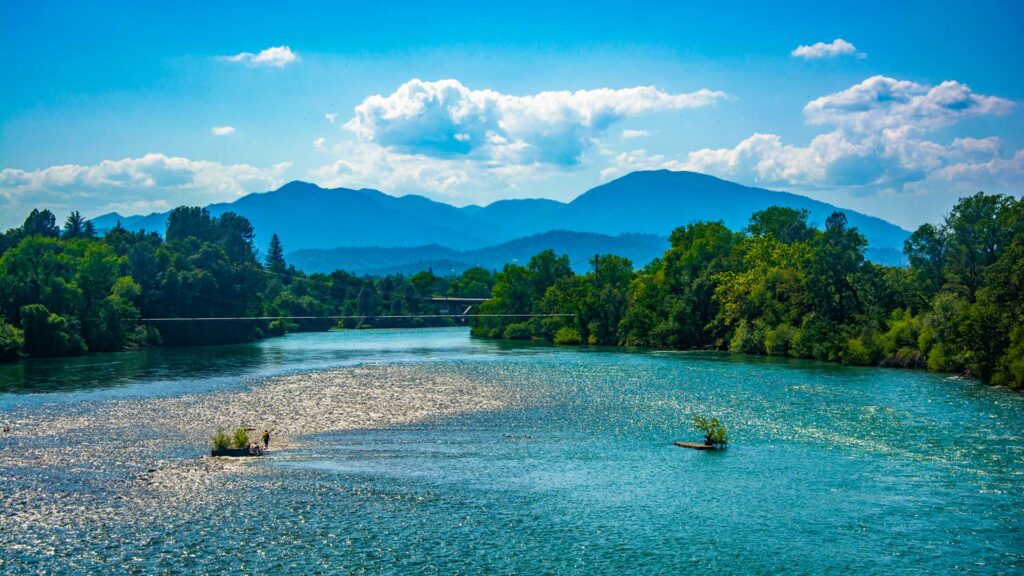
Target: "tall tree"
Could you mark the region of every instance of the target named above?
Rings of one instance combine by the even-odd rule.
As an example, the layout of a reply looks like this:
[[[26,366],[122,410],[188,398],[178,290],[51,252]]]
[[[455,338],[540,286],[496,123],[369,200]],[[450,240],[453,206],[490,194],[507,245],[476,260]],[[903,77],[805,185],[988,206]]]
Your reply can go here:
[[[60,230],[56,223],[56,218],[53,213],[48,210],[41,210],[33,209],[25,220],[23,227],[24,236],[39,235],[57,238],[60,234]]]
[[[85,219],[77,210],[70,213],[65,222],[62,238],[67,239],[72,239],[84,237],[85,225]]]
[[[747,229],[754,236],[769,236],[780,242],[788,244],[795,242],[810,240],[814,235],[814,231],[807,223],[809,212],[805,209],[799,210],[787,207],[773,206],[757,212],[751,216],[749,225]]]
[[[271,238],[266,257],[266,266],[269,271],[276,274],[283,274],[286,270],[286,265],[284,257],[284,252],[282,244],[276,233],[274,233]]]
[[[174,209],[169,216],[165,236],[168,242],[193,237],[203,241],[214,241],[216,238],[214,222],[206,208],[182,206]]]

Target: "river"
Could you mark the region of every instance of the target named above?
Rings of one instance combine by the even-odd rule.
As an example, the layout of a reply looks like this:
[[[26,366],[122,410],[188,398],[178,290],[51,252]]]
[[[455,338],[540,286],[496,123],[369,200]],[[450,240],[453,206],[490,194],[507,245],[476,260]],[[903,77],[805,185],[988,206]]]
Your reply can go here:
[[[471,339],[465,328],[296,334],[248,345],[152,350],[0,365],[0,418],[12,426],[0,439],[0,574],[108,573],[425,574],[611,574],[639,573],[798,574],[1020,574],[1024,566],[1024,394],[921,371],[845,367],[813,362],[690,352],[657,352],[555,347]],[[210,433],[240,425],[274,430],[270,454],[261,460],[204,458]],[[721,452],[676,449],[672,441],[701,439],[688,423],[693,413],[715,415],[728,425],[733,444]]]

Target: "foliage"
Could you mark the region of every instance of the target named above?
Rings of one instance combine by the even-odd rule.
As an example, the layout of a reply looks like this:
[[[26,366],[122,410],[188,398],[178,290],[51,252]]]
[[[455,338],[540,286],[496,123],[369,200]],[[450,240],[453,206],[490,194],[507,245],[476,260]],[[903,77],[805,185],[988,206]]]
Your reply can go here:
[[[694,414],[692,418],[695,429],[705,433],[705,443],[718,447],[726,446],[729,442],[728,431],[726,427],[721,423],[717,417],[707,418],[707,417]]]
[[[558,329],[554,336],[553,343],[557,345],[573,345],[580,344],[582,340],[581,336],[575,328],[568,326],[563,326]]]
[[[211,447],[215,450],[222,450],[230,448],[233,440],[222,430],[218,430],[211,438]],[[248,446],[247,437],[244,446]]]
[[[924,224],[905,241],[908,268],[873,265],[864,258],[867,242],[839,211],[829,217],[820,231],[808,224],[806,212],[776,206],[754,213],[745,232],[734,233],[719,222],[695,222],[673,231],[667,252],[642,270],[632,272],[627,261],[606,255],[593,259],[591,272],[577,276],[566,266],[557,273],[541,273],[566,260],[551,253],[542,254],[528,267],[509,265],[496,276],[488,311],[503,313],[537,312],[571,314],[575,316],[531,320],[532,334],[556,343],[614,344],[672,349],[715,348],[748,354],[784,355],[860,365],[884,365],[966,373],[985,381],[1017,388],[1024,387],[1024,236],[1024,200],[980,193],[961,199],[941,225]],[[499,318],[475,321],[472,334],[492,338],[519,337],[524,333],[512,320]]]
[[[248,431],[244,428],[239,427],[235,429],[234,433],[232,434],[231,441],[233,447],[237,449],[247,448],[249,444],[249,438]]]
[[[627,345],[674,349],[710,348],[750,354],[784,355],[852,364],[915,367],[968,374],[989,382],[1020,389],[1024,382],[1024,200],[980,193],[961,199],[941,225],[923,225],[906,240],[907,269],[875,265],[865,260],[866,239],[838,212],[829,217],[820,231],[807,223],[807,212],[773,206],[753,214],[745,231],[733,232],[720,222],[695,222],[674,230],[666,253],[639,271],[627,260],[613,255],[595,255],[586,274],[574,274],[568,258],[545,250],[524,265],[509,264],[496,274],[474,267],[455,278],[442,278],[427,270],[411,276],[358,277],[343,271],[308,275],[285,264],[282,241],[274,235],[264,262],[258,261],[251,222],[231,212],[214,217],[204,208],[180,207],[170,214],[164,237],[149,231],[130,232],[119,225],[97,238],[90,223],[74,212],[66,219],[63,232],[49,210],[32,210],[22,225],[0,235],[0,361],[23,355],[49,356],[144,346],[238,342],[294,331],[365,327],[452,326],[452,318],[407,318],[437,312],[431,296],[493,297],[472,310],[496,316],[473,319],[472,335],[493,338],[540,338],[559,344]],[[317,319],[210,322],[139,323],[141,317],[295,317]],[[336,323],[318,318],[343,315]],[[514,315],[539,314],[528,320]]]
[[[24,354],[24,334],[20,329],[5,322],[0,319],[0,361],[9,361],[21,358]]]
[[[78,334],[78,326],[75,320],[62,317],[57,314],[51,312],[41,304],[30,304],[22,307],[20,311],[24,336],[24,348],[27,353],[37,356],[50,356],[73,355],[84,353],[87,349],[84,341]]]
[[[410,315],[437,314],[437,305],[428,300],[433,295],[488,297],[494,276],[482,268],[469,269],[459,278],[440,278],[428,270],[412,276],[359,277],[343,272],[307,275],[285,264],[280,238],[270,244],[265,265],[258,261],[252,224],[232,212],[213,218],[206,209],[183,207],[171,212],[165,236],[146,231],[132,232],[119,225],[97,238],[93,227],[77,213],[70,214],[61,233],[51,212],[34,210],[22,226],[0,234],[0,318],[13,328],[3,330],[3,360],[11,360],[25,352],[32,356],[52,356],[153,346],[241,342],[295,331],[328,330],[337,323],[331,319],[139,323],[140,318],[211,317],[354,316],[337,322],[338,327],[446,326],[456,322],[448,318],[403,318]]]
[[[532,334],[529,324],[525,322],[509,324],[504,331],[503,338],[508,340],[525,339],[531,338]]]
[[[272,235],[268,249],[265,263],[268,271],[275,274],[283,274],[286,270],[286,265],[284,257],[284,252],[282,244],[276,233]]]

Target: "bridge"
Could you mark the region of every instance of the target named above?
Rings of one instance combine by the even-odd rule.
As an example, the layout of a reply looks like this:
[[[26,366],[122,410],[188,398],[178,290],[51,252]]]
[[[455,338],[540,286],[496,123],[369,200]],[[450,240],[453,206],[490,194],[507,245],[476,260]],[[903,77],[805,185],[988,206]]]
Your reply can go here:
[[[424,298],[424,300],[440,303],[459,305],[466,305],[466,307],[459,316],[464,316],[468,315],[473,306],[488,301],[490,298],[471,298],[444,296],[434,296],[429,298]],[[447,307],[443,310],[448,311]]]
[[[261,316],[239,317],[167,317],[141,318],[139,322],[150,323],[195,322],[208,321],[262,321],[285,320],[344,320],[351,319],[360,320],[369,318],[378,319],[446,318],[521,318],[544,317],[572,317],[576,314],[560,313],[513,313],[471,314],[470,310],[476,305],[490,300],[489,298],[471,297],[434,296],[420,300],[455,305],[468,305],[461,313],[418,314],[400,315],[377,315],[373,316],[353,315],[299,316]]]

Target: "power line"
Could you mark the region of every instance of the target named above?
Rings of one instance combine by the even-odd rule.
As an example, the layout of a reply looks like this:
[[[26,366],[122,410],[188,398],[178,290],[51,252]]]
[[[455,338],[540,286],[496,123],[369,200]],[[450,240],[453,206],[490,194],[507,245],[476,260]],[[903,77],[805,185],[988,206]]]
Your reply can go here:
[[[534,317],[574,317],[576,314],[566,313],[559,313],[541,314],[466,314],[462,315],[444,314],[400,315],[381,315],[375,316],[353,315],[307,316],[267,316],[245,317],[179,317],[157,318],[140,318],[139,322],[177,322],[200,321],[262,321],[285,320],[327,320],[350,319],[365,319],[369,320],[384,319],[440,318],[496,318],[509,317],[513,318]]]

